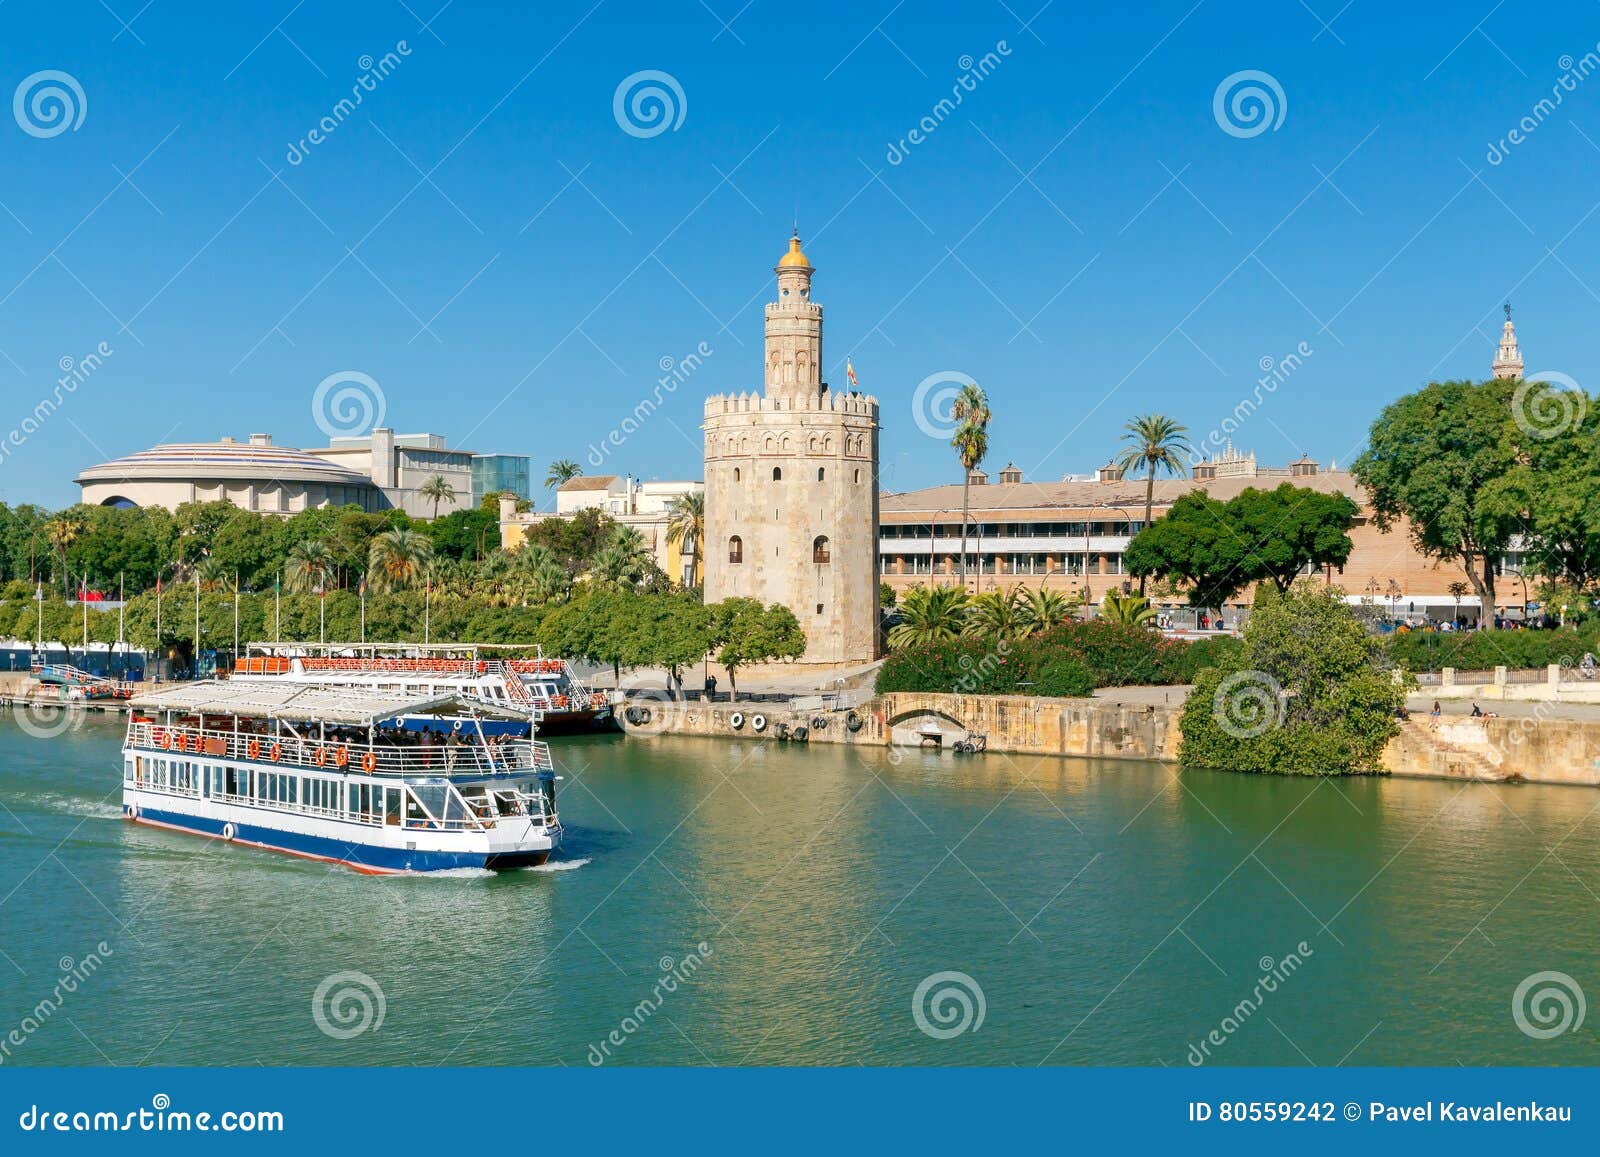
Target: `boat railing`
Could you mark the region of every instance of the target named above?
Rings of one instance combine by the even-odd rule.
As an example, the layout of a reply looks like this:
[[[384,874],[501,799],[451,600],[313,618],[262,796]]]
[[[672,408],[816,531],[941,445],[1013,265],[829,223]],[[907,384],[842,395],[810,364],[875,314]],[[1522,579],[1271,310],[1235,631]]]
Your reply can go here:
[[[172,726],[146,721],[131,721],[127,738],[128,746],[176,754],[192,754],[345,773],[362,773],[379,776],[451,776],[505,772],[554,770],[548,744],[535,740],[512,740],[490,746],[478,741],[436,745],[344,742],[339,740]]]

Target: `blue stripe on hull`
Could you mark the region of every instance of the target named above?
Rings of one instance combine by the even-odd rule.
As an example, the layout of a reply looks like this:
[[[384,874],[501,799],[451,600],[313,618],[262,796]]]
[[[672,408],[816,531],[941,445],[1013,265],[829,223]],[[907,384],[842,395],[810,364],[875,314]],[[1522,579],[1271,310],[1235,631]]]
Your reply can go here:
[[[255,825],[235,823],[235,842],[320,860],[346,864],[359,870],[374,872],[422,872],[466,868],[498,870],[542,864],[549,858],[549,850],[491,854],[420,851],[360,844]],[[226,821],[163,810],[141,807],[136,819],[193,833],[220,838]]]

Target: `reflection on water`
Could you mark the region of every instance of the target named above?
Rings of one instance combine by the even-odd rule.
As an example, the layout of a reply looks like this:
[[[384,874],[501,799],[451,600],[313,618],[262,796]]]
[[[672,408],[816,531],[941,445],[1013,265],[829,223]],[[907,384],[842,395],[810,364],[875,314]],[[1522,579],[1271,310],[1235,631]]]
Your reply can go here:
[[[114,954],[11,1052],[5,1063],[298,1064],[584,1064],[610,1038],[609,1063],[1181,1064],[1216,1029],[1208,1064],[1600,1064],[1593,1024],[1544,1042],[1524,1035],[1511,1017],[1511,994],[1530,973],[1560,970],[1599,995],[1600,793],[1579,789],[1388,780],[1268,780],[1131,763],[918,753],[894,765],[881,753],[720,740],[557,739],[568,838],[559,858],[538,870],[379,878],[119,821],[118,725],[96,721],[52,742],[0,723],[1,1028],[23,1021],[55,985],[63,959],[79,960],[104,940]],[[910,1006],[918,983],[937,972],[963,972],[981,988],[987,1013],[980,1028],[942,1041],[920,1031]],[[382,995],[382,1025],[344,1040],[319,1029],[312,996],[330,975],[368,976]],[[1293,953],[1300,965],[1263,995],[1258,982]]]

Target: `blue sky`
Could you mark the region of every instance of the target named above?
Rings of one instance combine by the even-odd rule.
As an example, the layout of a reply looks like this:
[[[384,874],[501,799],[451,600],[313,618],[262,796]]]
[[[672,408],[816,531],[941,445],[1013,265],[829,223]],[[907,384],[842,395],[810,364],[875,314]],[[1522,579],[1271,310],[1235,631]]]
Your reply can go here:
[[[355,370],[379,383],[389,426],[437,432],[470,449],[580,459],[654,389],[662,359],[714,351],[604,466],[650,479],[700,476],[699,403],[705,393],[756,388],[771,269],[798,217],[825,310],[825,376],[842,385],[845,356],[883,404],[883,483],[895,491],[950,479],[952,454],[914,421],[913,394],[929,374],[970,374],[992,395],[991,466],[1014,460],[1030,478],[1054,478],[1105,462],[1128,416],[1160,409],[1204,433],[1255,392],[1263,359],[1312,350],[1234,436],[1265,461],[1350,459],[1381,404],[1433,378],[1487,375],[1505,299],[1514,303],[1529,370],[1559,371],[1588,386],[1600,299],[1600,75],[1575,79],[1600,40],[1600,4],[1379,4],[1372,0],[1081,4],[811,2],[802,21],[769,0],[498,4],[434,0],[202,4],[172,0],[0,4],[0,98],[45,69],[68,73],[84,94],[77,128],[0,114],[0,441],[55,390],[59,364],[107,343],[112,355],[0,459],[0,501],[71,502],[76,469],[156,443],[270,431],[282,444],[323,444],[311,399],[328,375]],[[682,92],[681,124],[652,136],[625,131],[613,111],[619,83],[645,69],[669,74]],[[1224,79],[1247,69],[1268,74],[1282,94],[1276,128],[1218,122],[1213,99]],[[952,110],[934,108],[987,52],[994,62]],[[347,114],[333,112],[387,52],[395,62]],[[329,115],[337,126],[292,164],[289,150]],[[937,125],[892,164],[888,152],[927,116]],[[1486,155],[1527,117],[1533,127],[1494,164]]]

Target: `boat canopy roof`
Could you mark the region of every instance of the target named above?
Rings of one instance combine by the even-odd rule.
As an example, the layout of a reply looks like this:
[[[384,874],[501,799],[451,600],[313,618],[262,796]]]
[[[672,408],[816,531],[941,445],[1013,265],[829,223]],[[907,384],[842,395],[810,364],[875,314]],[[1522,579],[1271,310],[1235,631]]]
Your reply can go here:
[[[129,702],[134,710],[253,716],[304,722],[322,722],[366,728],[400,715],[455,711],[464,714],[474,712],[510,718],[525,718],[525,714],[474,698],[469,700],[455,694],[432,696],[374,692],[365,688],[285,682],[209,681],[169,686],[137,696]]]

